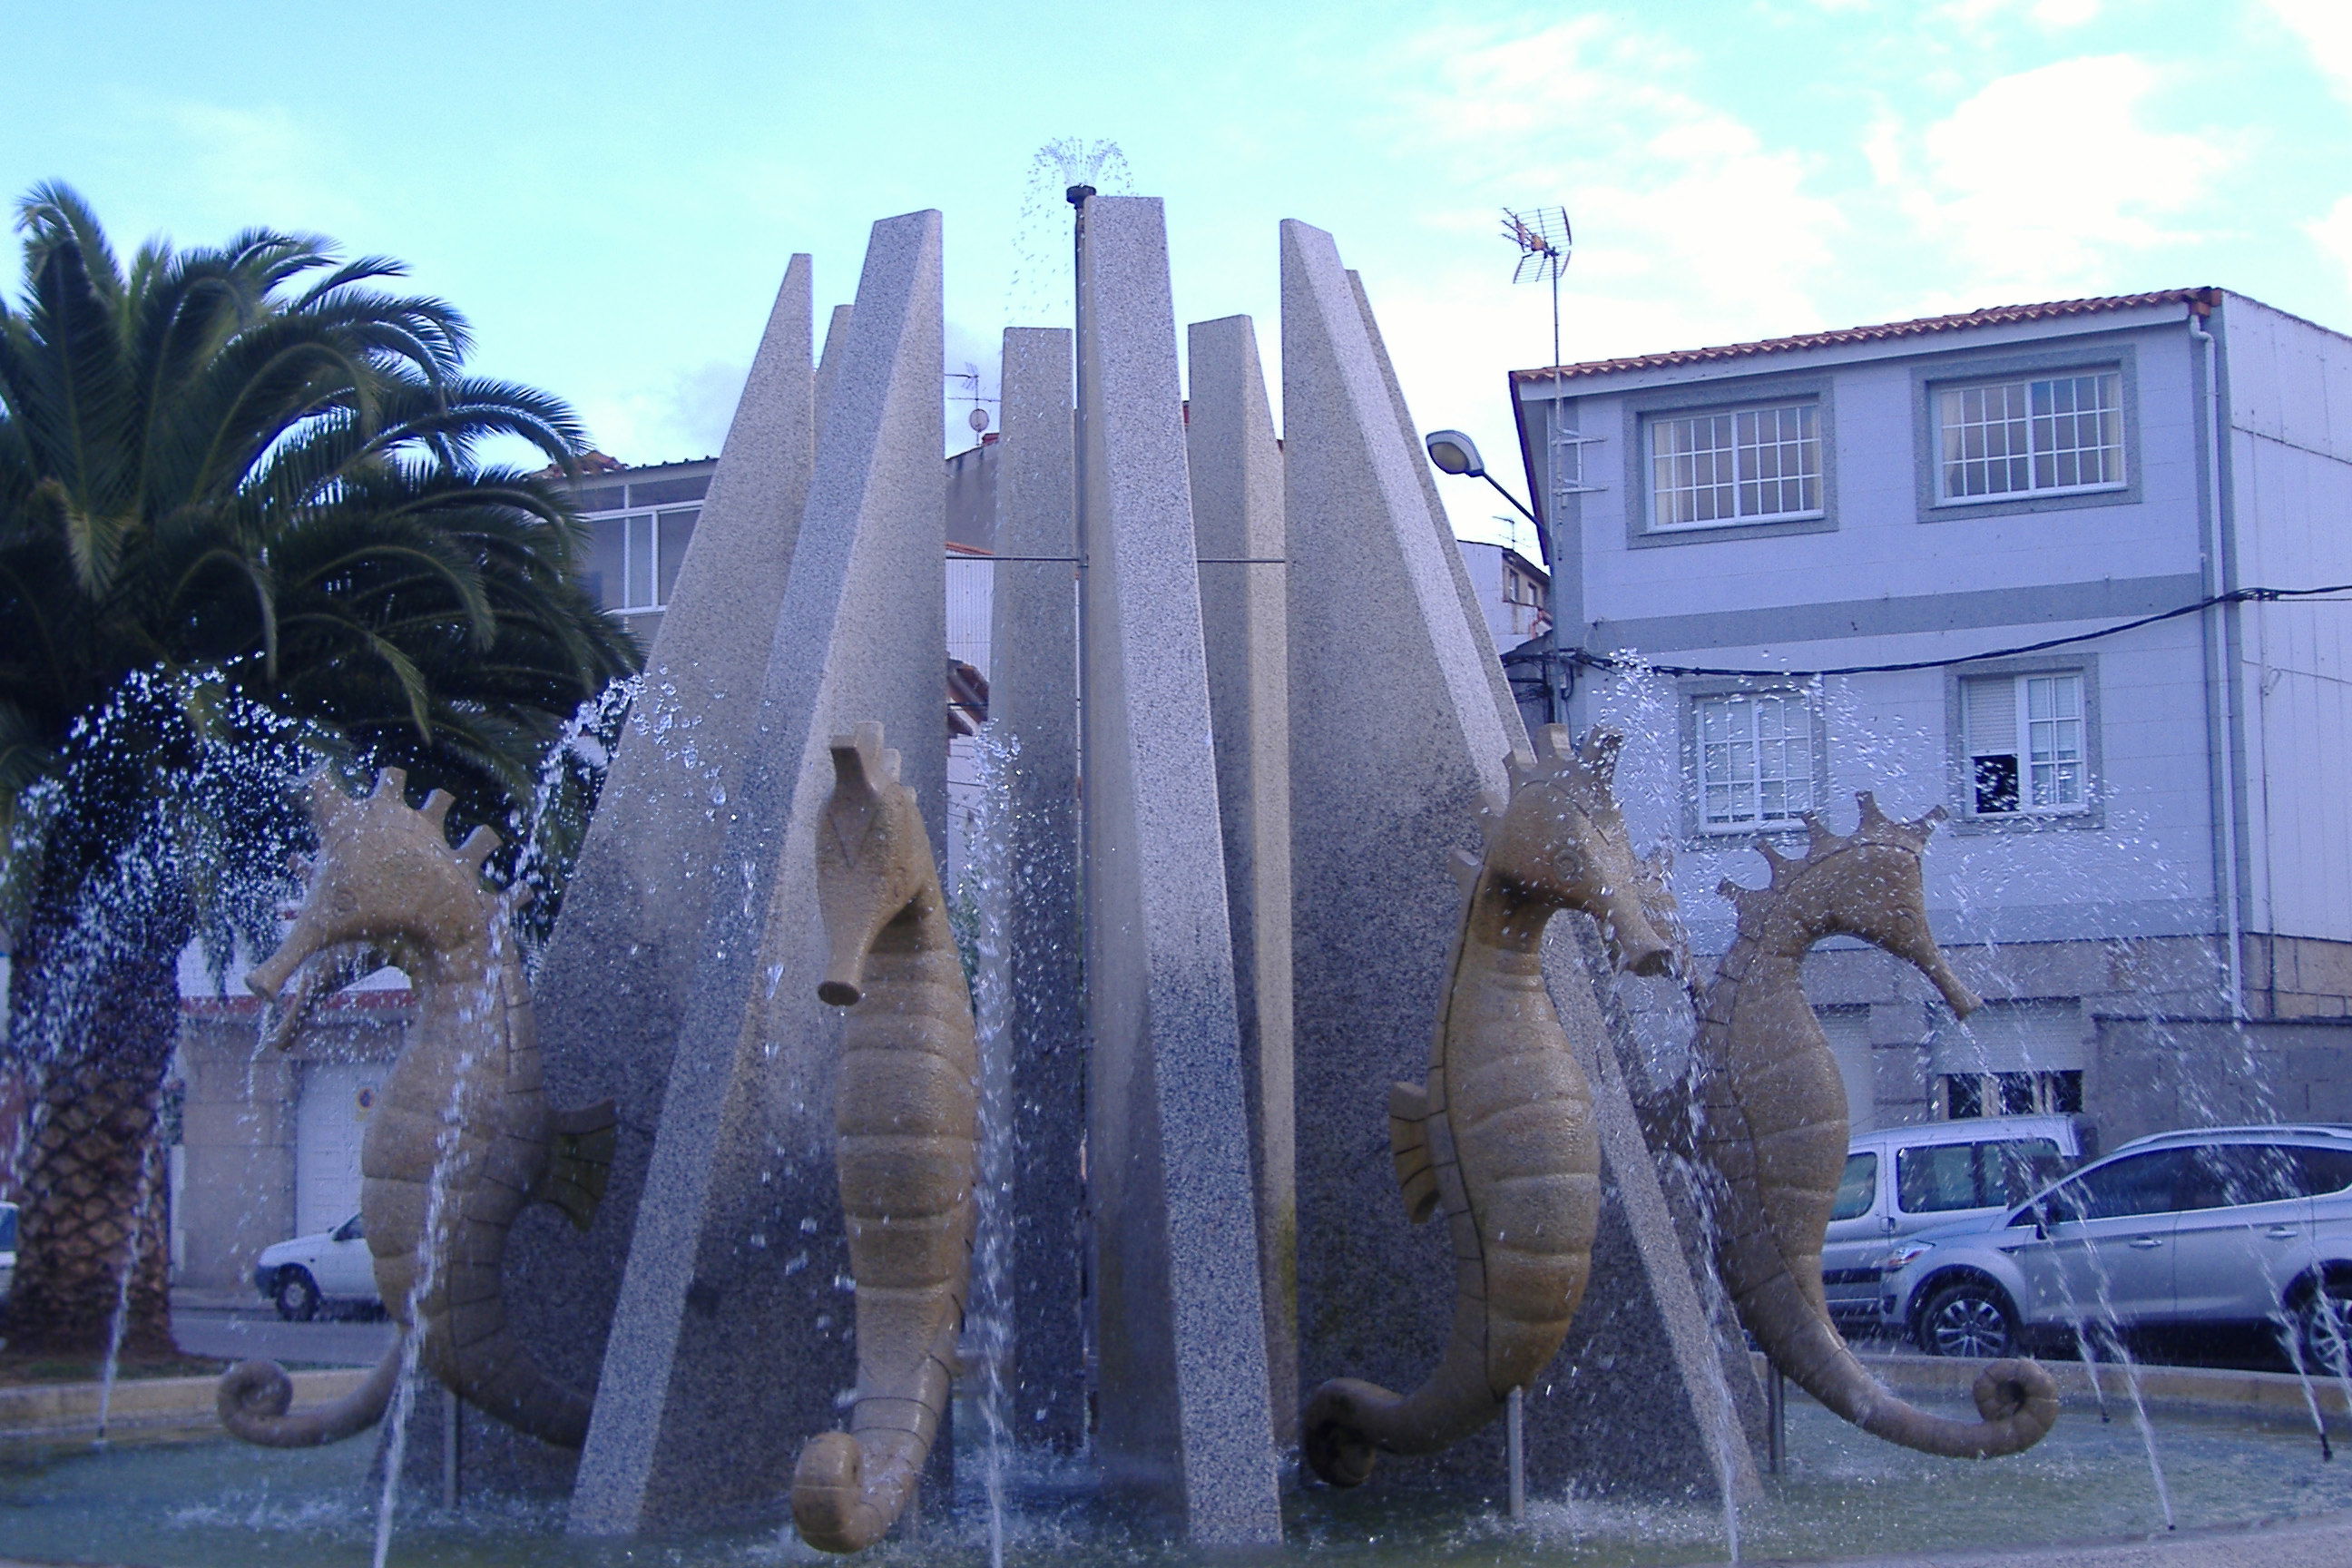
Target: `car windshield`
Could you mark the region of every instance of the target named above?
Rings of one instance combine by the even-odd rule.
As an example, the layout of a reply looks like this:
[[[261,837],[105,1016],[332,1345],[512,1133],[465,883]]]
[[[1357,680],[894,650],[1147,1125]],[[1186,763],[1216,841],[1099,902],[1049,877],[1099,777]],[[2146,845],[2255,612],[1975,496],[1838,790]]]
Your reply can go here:
[[[1874,1200],[1878,1159],[1876,1152],[1851,1152],[1846,1161],[1831,1215],[1832,1221],[1853,1219],[1867,1213]]]

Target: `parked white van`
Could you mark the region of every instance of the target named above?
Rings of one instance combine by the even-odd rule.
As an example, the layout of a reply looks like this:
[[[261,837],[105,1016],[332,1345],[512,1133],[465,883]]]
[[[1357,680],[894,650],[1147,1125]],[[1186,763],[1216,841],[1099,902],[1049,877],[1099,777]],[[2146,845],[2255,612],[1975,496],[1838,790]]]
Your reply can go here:
[[[2094,1152],[2083,1120],[2071,1114],[1968,1119],[1877,1130],[1853,1137],[1826,1237],[1823,1257],[1824,1289],[1832,1313],[1842,1319],[1876,1321],[1886,1257],[1895,1243],[1919,1231],[1999,1214],[2058,1179]]]

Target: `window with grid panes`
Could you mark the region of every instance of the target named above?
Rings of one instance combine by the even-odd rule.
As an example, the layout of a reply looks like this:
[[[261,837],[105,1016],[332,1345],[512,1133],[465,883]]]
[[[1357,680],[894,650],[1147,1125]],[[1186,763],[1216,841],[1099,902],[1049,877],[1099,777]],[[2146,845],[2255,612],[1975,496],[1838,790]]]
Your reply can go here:
[[[1801,519],[1822,516],[1821,446],[1817,405],[1809,402],[1777,406],[1657,417],[1648,422],[1652,528],[1667,529]]]
[[[593,518],[591,523],[593,538],[593,587],[604,609],[620,612],[640,612],[666,607],[698,517],[698,507]]]
[[[1940,447],[1939,499],[1961,501],[2036,493],[2120,488],[2125,482],[2120,372],[2097,372],[1943,388],[1937,394]]]
[[[1717,832],[1792,826],[1814,806],[1814,720],[1803,695],[1787,692],[1731,695],[1695,699],[1695,755],[1701,828]]]
[[[1968,762],[1966,808],[1970,816],[1988,817],[2067,814],[2085,810],[2088,801],[2084,675],[2079,670],[1963,678],[1961,685],[1964,750]]]

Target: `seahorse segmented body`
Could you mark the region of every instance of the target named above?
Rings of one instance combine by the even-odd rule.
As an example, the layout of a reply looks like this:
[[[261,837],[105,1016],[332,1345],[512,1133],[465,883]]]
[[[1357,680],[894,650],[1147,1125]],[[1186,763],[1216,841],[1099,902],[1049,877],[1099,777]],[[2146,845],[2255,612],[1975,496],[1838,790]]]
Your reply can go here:
[[[882,726],[869,722],[832,743],[835,792],[816,829],[819,900],[832,952],[819,1000],[848,1008],[836,1093],[837,1169],[856,1289],[857,1392],[849,1431],[821,1434],[803,1447],[794,1474],[791,1506],[803,1539],[824,1551],[856,1552],[881,1538],[910,1500],[948,1402],[967,1291],[975,1214],[978,1060],[971,1002],[934,861],[913,792],[898,781],[898,753],[884,750]]]
[[[425,1367],[458,1394],[493,1416],[554,1445],[578,1448],[585,1439],[590,1401],[541,1373],[506,1323],[499,1280],[508,1232],[525,1204],[551,1202],[584,1229],[602,1196],[612,1153],[614,1117],[610,1102],[568,1114],[546,1107],[528,988],[499,897],[483,887],[479,869],[499,838],[483,827],[452,851],[443,831],[451,796],[436,790],[419,810],[405,805],[404,773],[386,768],[371,795],[355,801],[327,778],[313,780],[310,804],[321,843],[303,905],[280,948],[247,977],[253,991],[276,999],[299,967],[340,963],[359,947],[376,950],[406,972],[417,998],[417,1024],[386,1079],[362,1143],[362,1216],[379,1294]],[[270,1447],[309,1447],[346,1437],[379,1420],[394,1391],[404,1346],[397,1341],[362,1387],[331,1405],[289,1415],[290,1381],[273,1362],[243,1362],[225,1375],[216,1398],[220,1420],[237,1437]],[[316,999],[320,986],[306,973],[296,1015]]]
[[[1559,909],[1581,909],[1599,919],[1616,964],[1651,974],[1668,967],[1672,952],[1652,921],[1644,896],[1663,891],[1663,878],[1634,858],[1611,788],[1621,736],[1597,730],[1577,749],[1560,726],[1548,726],[1538,738],[1539,756],[1513,756],[1508,804],[1486,809],[1485,856],[1457,852],[1467,895],[1424,1084],[1393,1086],[1390,1102],[1392,1152],[1409,1212],[1415,1223],[1444,1212],[1457,1268],[1454,1320],[1438,1368],[1409,1396],[1347,1377],[1324,1384],[1309,1397],[1301,1421],[1305,1458],[1327,1482],[1351,1487],[1368,1479],[1377,1453],[1433,1453],[1479,1430],[1556,1355],[1588,1280],[1600,1205],[1600,1162],[1591,1091],[1545,987],[1540,952],[1545,925]]]
[[[1984,1458],[2022,1451],[2047,1433],[2058,1414],[2055,1386],[2048,1373],[2029,1360],[1996,1361],[1977,1377],[1972,1394],[1983,1421],[1972,1424],[1922,1413],[1888,1392],[1853,1355],[1828,1313],[1820,1270],[1825,1233],[1850,1137],[1845,1093],[1835,1058],[1800,984],[1800,963],[1815,942],[1840,933],[1872,942],[1920,968],[1961,1016],[1979,1004],[1947,963],[1930,931],[1922,887],[1921,855],[1941,808],[1911,824],[1890,821],[1864,792],[1859,826],[1850,837],[1832,834],[1817,816],[1806,817],[1811,841],[1802,859],[1786,859],[1766,840],[1757,845],[1772,867],[1768,889],[1720,886],[1738,910],[1738,932],[1701,1004],[1696,1047],[1698,1076],[1697,1150],[1709,1184],[1719,1273],[1744,1324],[1783,1373],[1828,1407],[1868,1432],[1913,1449],[1948,1457]]]

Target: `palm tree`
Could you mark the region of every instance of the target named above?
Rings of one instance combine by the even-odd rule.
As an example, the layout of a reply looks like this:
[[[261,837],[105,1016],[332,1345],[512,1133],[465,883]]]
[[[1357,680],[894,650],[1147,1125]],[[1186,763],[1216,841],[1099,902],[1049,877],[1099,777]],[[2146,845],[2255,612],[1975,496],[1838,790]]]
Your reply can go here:
[[[565,717],[640,661],[635,646],[579,586],[580,523],[549,482],[476,458],[486,438],[518,436],[566,468],[584,445],[572,414],[546,394],[464,374],[467,325],[447,304],[380,289],[404,268],[381,257],[345,260],[318,237],[251,229],[218,247],[180,249],[152,240],[122,267],[89,206],[69,188],[45,184],[18,205],[25,259],[21,305],[0,304],[0,824],[8,830],[7,906],[14,943],[7,1050],[37,1085],[17,1268],[4,1326],[11,1347],[84,1352],[103,1343],[127,1279],[131,1344],[169,1351],[156,1124],[178,1014],[177,962],[194,938],[267,931],[271,905],[287,891],[281,852],[303,836],[286,784],[323,753],[354,768],[393,764],[457,796],[459,822],[509,821]]]

